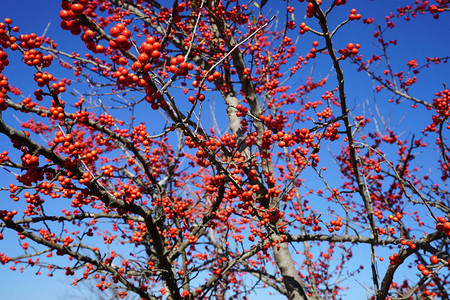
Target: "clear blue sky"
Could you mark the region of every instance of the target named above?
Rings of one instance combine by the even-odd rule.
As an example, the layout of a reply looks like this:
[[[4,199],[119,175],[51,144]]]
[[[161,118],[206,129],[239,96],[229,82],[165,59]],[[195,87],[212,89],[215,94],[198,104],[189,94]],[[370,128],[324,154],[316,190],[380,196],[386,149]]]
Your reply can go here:
[[[395,20],[397,27],[391,33],[391,39],[398,39],[399,45],[393,49],[392,57],[400,58],[400,61],[393,60],[393,64],[403,68],[408,59],[427,56],[438,57],[447,55],[450,48],[450,39],[446,38],[450,35],[450,19],[448,15],[441,15],[441,19],[437,21],[428,16],[419,17],[416,21],[408,23],[400,20]],[[69,51],[76,50],[82,44],[59,27],[59,1],[49,0],[40,1],[25,0],[3,1],[0,13],[0,20],[9,17],[13,19],[14,24],[20,27],[20,33],[36,32],[40,36],[49,24],[47,35],[60,44],[62,49]],[[10,271],[4,266],[0,266],[0,299],[16,299],[53,300],[65,298],[72,288],[68,286],[67,279],[62,272],[58,273],[52,278],[47,278],[46,275],[35,276],[36,269],[26,270],[24,274]],[[448,79],[450,74],[448,64],[435,67],[430,71],[424,70],[420,76],[421,83],[419,88],[412,88],[416,96],[431,102],[434,93],[442,88],[442,81]],[[409,4],[414,1],[402,1],[381,0],[377,1],[347,1],[352,4],[341,8],[346,11],[354,7],[362,14],[363,18],[373,17],[381,23],[385,15],[390,11],[396,11],[397,6]],[[354,72],[354,66],[347,64],[344,68],[346,77],[347,91],[350,106],[373,96],[370,83],[363,73]],[[370,37],[374,28],[354,23],[346,26],[342,32],[337,36],[336,43],[346,44],[350,36],[355,43],[359,43],[363,46],[362,53],[366,52],[373,42]],[[28,72],[25,78],[21,72],[27,68],[20,67],[11,72],[11,67],[5,73],[13,84],[17,85],[26,93],[33,92],[32,77]],[[419,113],[409,112],[406,119],[400,124],[405,128],[423,128],[422,124],[427,124],[429,115]],[[355,286],[350,289],[347,299],[364,299],[364,289]],[[16,242],[13,238],[0,241],[0,252],[8,252]],[[300,40],[298,51],[311,48],[311,42],[317,38],[306,36]],[[329,62],[322,63],[319,59],[316,68],[325,72],[331,68]],[[383,104],[382,110],[386,113],[399,108]],[[264,10],[271,8],[274,10],[283,9],[272,6],[278,1],[269,1]],[[434,42],[439,36],[441,39],[439,47],[435,47]],[[392,121],[395,124],[401,116],[397,114]],[[32,88],[28,91],[25,86],[29,83]],[[1,135],[0,142],[4,142],[5,138]],[[2,182],[1,186],[6,186],[7,182]],[[296,23],[303,22],[299,18]],[[320,71],[315,71],[317,76]]]

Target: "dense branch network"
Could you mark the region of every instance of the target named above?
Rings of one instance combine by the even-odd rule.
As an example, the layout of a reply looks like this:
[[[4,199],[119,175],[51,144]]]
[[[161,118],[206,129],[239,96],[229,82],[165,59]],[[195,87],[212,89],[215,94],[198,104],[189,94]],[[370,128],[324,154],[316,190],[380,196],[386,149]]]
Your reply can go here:
[[[416,1],[416,5],[401,7],[378,24],[370,16],[364,20],[354,7],[342,14],[346,0],[282,2],[286,13],[265,17],[267,2],[242,4],[235,1],[175,1],[167,6],[156,1],[62,0],[60,13],[61,28],[82,42],[76,52],[67,52],[51,38],[21,31],[8,17],[0,25],[0,133],[10,141],[8,150],[0,154],[0,165],[11,183],[3,188],[12,199],[0,209],[1,240],[6,232],[16,232],[23,255],[0,254],[0,262],[13,269],[29,267],[48,268],[50,276],[61,269],[77,283],[93,280],[100,291],[115,290],[121,299],[135,294],[142,299],[205,299],[246,298],[264,288],[290,299],[341,299],[350,279],[363,272],[364,266],[353,258],[364,252],[370,269],[365,286],[371,299],[406,299],[414,296],[447,299],[450,237],[449,148],[446,139],[450,125],[450,92],[445,85],[431,101],[415,95],[421,71],[448,61],[448,56],[427,59],[423,67],[414,59],[407,62],[407,71],[399,70],[388,52],[398,42],[386,40],[398,20],[414,21],[421,14],[430,14],[436,19],[448,11],[449,1]],[[367,103],[367,111],[352,107],[348,99],[354,85],[344,71],[346,65],[357,65],[355,72],[366,73],[372,79],[377,97],[399,106],[410,100],[412,108],[431,112],[428,123],[405,139],[385,120],[384,111],[375,103]],[[340,46],[337,39],[349,26],[373,26],[377,49],[372,53],[354,41]],[[33,97],[6,76],[15,57],[34,78]],[[429,161],[433,174],[420,170],[420,151],[431,152],[435,155]],[[417,268],[417,276],[402,283],[394,280],[409,266]],[[317,78],[314,61],[323,61],[331,73]],[[66,265],[52,261],[53,254],[68,258]],[[313,36],[312,49],[305,51],[301,46]],[[20,114],[21,126],[15,126],[11,114]],[[308,24],[295,22],[304,12]],[[383,262],[387,250],[390,262]]]

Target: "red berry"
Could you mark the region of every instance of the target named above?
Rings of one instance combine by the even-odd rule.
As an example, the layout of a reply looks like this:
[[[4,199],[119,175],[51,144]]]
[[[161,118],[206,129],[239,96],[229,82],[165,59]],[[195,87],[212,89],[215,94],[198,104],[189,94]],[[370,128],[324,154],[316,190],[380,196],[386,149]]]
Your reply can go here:
[[[154,59],[158,59],[160,56],[160,52],[157,50],[153,50],[152,54],[151,55],[152,58]]]
[[[84,6],[78,3],[74,3],[76,4],[72,4],[71,9],[73,13],[77,15],[82,13],[84,9]]]
[[[104,46],[102,45],[96,45],[95,48],[95,52],[100,53],[104,52]]]
[[[121,34],[128,38],[132,37],[131,36],[131,31],[130,31],[127,29],[123,29]]]
[[[59,14],[61,19],[66,20],[70,18],[71,16],[71,12],[68,10],[61,10]]]
[[[176,59],[177,63],[181,63],[184,62],[185,59],[183,55],[177,55]]]
[[[123,44],[127,43],[128,40],[126,36],[122,35],[120,35],[116,38],[116,42],[119,44]]]
[[[140,55],[139,53],[138,60],[142,63],[144,63],[148,61],[149,57],[146,53],[141,53]]]
[[[443,225],[444,231],[449,231],[450,229],[450,222],[445,222]]]
[[[116,27],[112,27],[110,30],[110,32],[111,36],[116,37],[118,37],[120,35],[121,31],[118,27],[114,26]]]
[[[430,262],[433,264],[437,264],[439,261],[438,257],[434,255],[430,257]]]

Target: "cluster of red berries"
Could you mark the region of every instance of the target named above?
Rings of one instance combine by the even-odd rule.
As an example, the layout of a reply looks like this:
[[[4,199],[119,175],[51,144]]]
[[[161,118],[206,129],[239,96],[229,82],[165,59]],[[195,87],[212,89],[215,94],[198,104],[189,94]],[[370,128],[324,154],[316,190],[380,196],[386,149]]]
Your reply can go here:
[[[104,175],[109,177],[113,177],[114,166],[113,168],[111,165],[106,165],[108,166],[102,166],[101,169],[103,171]]]
[[[121,23],[119,23],[110,29],[110,35],[116,39],[111,39],[109,42],[109,46],[113,49],[119,49],[119,48],[125,51],[128,51],[132,46],[132,44],[130,40],[131,36],[131,31],[126,28],[125,24]]]
[[[57,94],[64,93],[66,90],[66,81],[64,80],[60,80],[62,81],[52,83],[51,86],[53,93],[57,95]]]
[[[185,61],[185,57],[182,55],[177,55],[176,57],[172,57],[170,60],[168,68],[169,72],[176,74],[178,76],[184,76],[188,74],[188,71],[190,71],[194,69],[194,67],[192,63],[186,63]]]
[[[78,36],[81,32],[81,23],[77,20],[78,16],[82,14],[84,10],[83,4],[79,3],[71,3],[65,0],[61,2],[62,9],[59,14],[62,21],[60,25],[63,30],[70,30],[71,33]],[[79,1],[82,2],[87,2],[85,1]]]
[[[10,18],[4,18],[4,23],[0,22],[0,45],[4,48],[9,48],[14,51],[18,49],[18,45],[16,44],[17,38],[8,34],[8,33],[11,29],[14,33],[19,31],[19,27],[15,26],[11,28],[9,25],[13,22]],[[8,29],[7,27],[8,24]]]
[[[334,141],[338,139],[339,139],[338,128],[340,127],[340,123],[339,122],[335,122],[337,123],[334,123],[330,126],[328,126],[324,134],[325,139],[329,139],[330,141]]]
[[[13,218],[17,213],[17,211],[16,210],[10,211],[4,210],[0,210],[0,219],[4,220],[5,221],[12,220]]]
[[[29,66],[37,66],[46,67],[50,66],[51,63],[53,59],[53,55],[43,55],[43,53],[34,49],[30,49],[30,50],[24,52],[23,55],[23,61]]]
[[[82,184],[86,184],[86,185],[90,183],[93,178],[93,177],[89,172],[85,172],[82,174],[82,178],[79,179],[79,182]]]
[[[303,35],[304,34],[309,31],[310,28],[304,23],[302,23],[298,26],[300,27],[299,34]]]
[[[20,46],[25,49],[32,49],[40,47],[44,41],[45,40],[41,37],[39,37],[34,33],[30,33],[32,34],[26,34],[20,35]]]
[[[56,135],[54,139],[53,137],[53,141],[56,145],[57,144],[61,143],[63,147],[67,147],[69,146],[71,141],[72,141],[72,135],[70,134],[63,135],[65,134],[61,131],[59,131],[55,133],[57,134]]]
[[[32,194],[28,192],[25,192],[23,195],[25,199],[26,203],[28,203],[27,208],[28,208],[25,212],[24,210],[24,214],[29,215],[28,211],[32,211],[34,209],[32,208],[38,207],[45,202],[44,201],[38,194]]]
[[[427,276],[429,276],[431,272],[430,271],[427,267],[422,264],[419,264],[417,267],[418,270],[421,271],[422,275]],[[437,257],[436,258],[437,260]]]
[[[70,276],[75,274],[73,270],[69,267],[66,267],[65,270],[65,275]]]
[[[9,155],[8,151],[2,151],[4,152],[0,153],[0,163],[3,163],[9,161],[10,159],[8,155]]]
[[[449,88],[439,92],[434,95],[437,96],[433,101],[433,105],[436,109],[438,114],[442,117],[446,118],[450,117],[450,92]]]
[[[55,79],[52,74],[50,74],[47,72],[41,73],[43,72],[38,72],[34,74],[34,79],[39,87],[43,87],[47,85],[52,81],[56,81],[56,77]]]
[[[399,219],[400,221],[403,217],[403,214],[400,212],[396,212],[396,214],[394,215],[389,215],[388,218],[393,221],[395,222],[399,222]]]
[[[360,44],[358,44],[348,43],[346,48],[344,49],[339,49],[340,58],[341,60],[345,60],[347,56],[354,56],[359,53]]]
[[[81,40],[86,43],[85,44],[87,48],[95,53],[101,53],[105,51],[105,50],[104,46],[96,43],[94,39],[95,35],[96,36],[95,32],[89,29],[88,28],[81,36]]]
[[[63,238],[62,241],[64,246],[70,246],[68,245],[74,241],[74,239],[69,237],[70,236],[67,236]]]
[[[115,118],[113,116],[106,114],[101,114],[99,117],[99,121],[102,125],[110,127],[114,126],[116,123]]]
[[[203,80],[207,75],[206,79],[210,82],[212,82],[221,77],[221,76],[220,72],[216,71],[213,73],[207,76],[208,72],[207,70],[202,70],[196,77],[192,84],[193,87],[196,88],[200,87],[200,85],[203,81]],[[250,69],[246,68],[245,68],[243,72],[244,75],[248,73],[245,72]],[[198,72],[200,69],[201,68],[197,67],[194,70]],[[206,86],[204,85],[203,84],[202,89],[206,89]]]
[[[248,112],[248,108],[243,106],[242,104],[238,104],[236,107],[236,116],[240,117],[244,117],[246,116]]]
[[[312,18],[315,14],[317,12],[311,0],[307,0],[307,2],[309,2],[307,6],[306,15],[308,18]],[[322,4],[322,0],[316,0],[317,5],[321,6],[320,5]],[[299,1],[302,2],[304,1]]]
[[[161,51],[162,46],[154,37],[148,36],[144,42],[143,42],[139,48],[140,53],[138,56],[138,60],[133,63],[131,67],[133,71],[137,72],[138,70],[142,70],[143,72],[147,72],[151,70],[152,66],[150,62],[151,60],[156,61],[161,57],[160,49]],[[124,29],[124,24],[119,23],[115,27],[119,26],[119,30],[123,27]],[[109,33],[113,36],[117,34],[117,30],[113,31]],[[128,30],[126,33],[128,36]]]
[[[400,265],[402,261],[402,260],[399,255],[398,253],[394,253],[393,255],[389,256],[390,264],[393,265]]]
[[[338,6],[346,4],[347,0],[335,0],[334,2],[336,6]]]
[[[64,120],[65,117],[64,108],[60,106],[51,106],[49,112],[50,110],[51,117],[52,119],[57,120]]]
[[[412,249],[416,249],[417,248],[416,244],[412,241],[410,240],[406,241],[405,239],[402,239],[400,242],[401,245],[406,246]]]
[[[329,227],[328,230],[331,234],[334,231],[339,231],[343,225],[342,219],[339,217],[337,217],[336,220],[332,220],[330,221],[330,225],[334,227]]]
[[[29,153],[23,153],[21,157],[23,167],[29,169],[36,169],[39,165],[39,158],[37,155],[33,155]]]
[[[4,52],[2,48],[0,48],[0,72],[3,71],[5,66],[9,65],[8,55],[5,51]]]
[[[332,112],[330,108],[328,107],[327,107],[321,112],[316,112],[317,117],[319,122],[323,120],[323,119],[327,119],[332,117]]]
[[[140,78],[136,74],[132,73],[129,72],[128,69],[122,66],[119,66],[115,71],[111,73],[111,77],[116,78],[119,86],[130,86],[135,84],[139,84]]]
[[[308,218],[306,219],[307,220],[303,219],[301,221],[302,224],[311,226],[312,224],[312,228],[310,228],[314,231],[318,231],[322,230],[322,227],[318,225],[319,223],[319,219],[315,218]]]
[[[42,101],[43,99],[43,97],[44,93],[42,89],[37,89],[34,93],[34,95],[37,101]]]
[[[85,102],[85,98],[81,97],[80,96],[80,100],[74,103],[74,106],[77,108],[81,107],[84,102]]]
[[[357,14],[357,10],[355,9],[351,9],[349,17],[349,20],[357,20],[361,19],[361,14]]]
[[[79,35],[81,32],[81,25],[78,20],[66,20],[62,19],[64,20],[60,23],[60,27],[64,30],[67,30],[71,32],[74,35]]]
[[[75,118],[79,121],[77,122],[83,123],[88,121],[89,119],[89,112],[85,111],[77,111],[75,114]]]
[[[4,76],[0,74],[0,111],[2,111],[6,110],[8,106],[5,99],[5,95],[6,93],[9,89],[9,84],[6,76]]]
[[[294,135],[290,134],[287,134],[282,131],[280,131],[276,133],[278,134],[273,135],[272,138],[274,141],[278,141],[278,146],[281,147],[290,147],[294,145],[299,140],[295,139],[294,140]]]
[[[443,217],[439,217],[437,218],[439,222],[439,223],[436,224],[436,229],[443,232],[448,236],[450,237],[450,221]]]

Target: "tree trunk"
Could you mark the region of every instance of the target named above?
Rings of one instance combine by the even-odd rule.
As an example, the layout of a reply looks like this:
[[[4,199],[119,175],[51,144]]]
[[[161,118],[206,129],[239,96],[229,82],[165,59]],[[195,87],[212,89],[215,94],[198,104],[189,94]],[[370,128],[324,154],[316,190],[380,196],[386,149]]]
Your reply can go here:
[[[308,298],[305,293],[304,287],[301,279],[294,265],[294,262],[291,255],[289,251],[289,245],[286,243],[282,243],[279,245],[277,245],[273,248],[275,261],[277,265],[280,270],[282,276],[283,282],[287,291],[287,295],[288,299],[293,300],[307,300]]]

